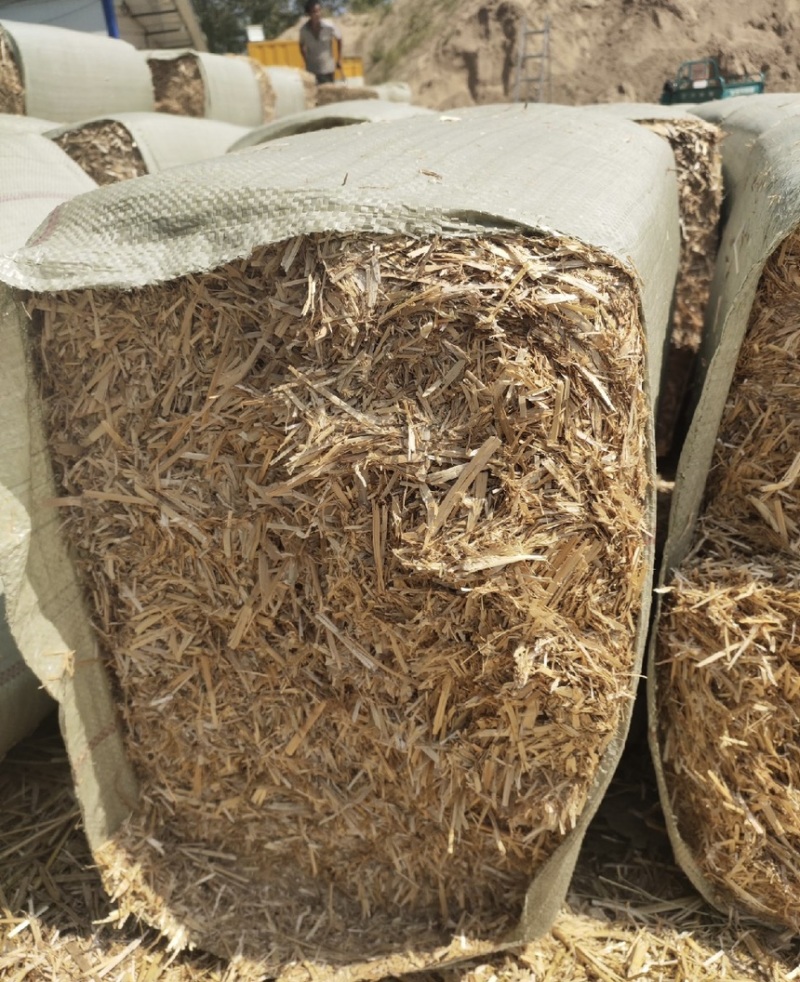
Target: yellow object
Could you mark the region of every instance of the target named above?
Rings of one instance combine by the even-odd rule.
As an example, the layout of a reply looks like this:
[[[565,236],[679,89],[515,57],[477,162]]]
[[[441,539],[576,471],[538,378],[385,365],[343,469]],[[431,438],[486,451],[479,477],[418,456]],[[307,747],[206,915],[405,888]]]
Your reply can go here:
[[[247,52],[249,56],[264,65],[269,66],[284,66],[300,68],[305,68],[298,41],[288,40],[267,40],[269,41],[248,42]],[[359,57],[344,57],[342,61],[342,70],[345,78],[363,78],[363,60]]]

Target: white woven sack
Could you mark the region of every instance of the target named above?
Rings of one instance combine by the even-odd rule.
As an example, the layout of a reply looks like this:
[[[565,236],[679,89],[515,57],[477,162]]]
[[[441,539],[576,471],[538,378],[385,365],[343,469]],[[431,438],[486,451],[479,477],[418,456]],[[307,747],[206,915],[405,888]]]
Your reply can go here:
[[[0,288],[0,344],[4,355],[0,359],[0,417],[3,429],[3,451],[0,455],[0,513],[0,552],[4,557],[5,578],[0,578],[0,758],[19,740],[30,733],[55,704],[42,688],[42,683],[25,664],[5,619],[11,615],[21,623],[26,621],[25,604],[48,610],[61,586],[52,586],[48,569],[42,566],[33,578],[28,597],[5,597],[5,584],[24,575],[29,545],[31,514],[49,536],[58,522],[55,512],[42,504],[42,499],[52,496],[38,421],[19,410],[30,399],[24,329],[26,318],[6,287]],[[0,178],[5,192],[0,200],[0,252],[9,252],[21,246],[32,231],[61,203],[95,185],[56,145],[36,134],[8,134],[0,142]],[[31,633],[24,643],[47,646],[47,631]]]
[[[151,81],[149,71],[136,49],[125,41],[46,25],[0,20],[0,27],[10,40],[22,78],[26,115],[56,122],[72,122],[106,112],[152,111],[154,107]]]
[[[641,312],[648,336],[648,372],[642,383],[646,391],[654,392],[676,273],[679,242],[676,183],[672,155],[665,142],[628,121],[596,118],[560,106],[509,106],[459,119],[456,114],[413,117],[387,126],[354,127],[347,140],[332,132],[311,133],[239,154],[104,188],[69,204],[15,255],[0,262],[0,281],[37,292],[105,286],[127,289],[217,268],[262,246],[317,232],[461,236],[552,233],[592,245],[629,271],[639,287]],[[59,607],[47,648],[33,643],[26,616],[36,619],[41,613],[17,600],[28,595],[38,563],[67,564],[55,528],[48,539],[29,538],[28,545],[39,547],[22,570],[0,552],[0,571],[14,600],[10,626],[30,666],[62,705],[66,739],[90,845],[101,850],[136,804],[136,784],[125,752],[105,672],[97,656],[97,646],[78,602]],[[521,920],[496,946],[518,943],[545,931],[562,904],[585,830],[611,778],[627,732],[632,698],[599,765],[586,807],[529,887]],[[150,910],[150,919],[178,943],[202,942],[202,931],[168,902]],[[402,953],[415,968],[470,957],[467,939],[455,938],[436,951]],[[649,617],[650,576],[645,576],[632,646],[641,659]],[[343,978],[380,978],[390,973],[389,958],[337,968]],[[219,911],[236,932],[248,931],[232,911]],[[34,416],[39,406],[30,398],[16,413]],[[314,964],[313,970],[333,976],[333,967]],[[648,470],[654,472],[651,425]],[[647,520],[655,524],[651,490]],[[65,582],[72,582],[71,567],[61,571]],[[638,663],[629,680],[635,688]],[[652,544],[643,560],[652,563]]]

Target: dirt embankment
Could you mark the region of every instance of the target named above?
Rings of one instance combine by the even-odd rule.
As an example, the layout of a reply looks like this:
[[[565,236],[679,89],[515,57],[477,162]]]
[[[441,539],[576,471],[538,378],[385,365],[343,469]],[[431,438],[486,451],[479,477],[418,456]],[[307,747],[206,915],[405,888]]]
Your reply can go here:
[[[514,99],[517,79],[518,42],[524,22],[530,30],[539,30],[550,17],[549,83],[544,94],[547,101],[570,104],[612,101],[657,101],[665,78],[673,75],[681,61],[715,55],[730,72],[752,71],[768,67],[768,91],[800,91],[800,4],[795,0],[548,0],[402,0],[396,0],[382,13],[341,18],[347,53],[363,56],[367,81],[403,80],[409,82],[416,103],[440,109]],[[537,78],[530,86],[530,98],[537,97],[539,60],[531,59],[527,74]],[[541,52],[542,35],[528,36],[527,53]]]

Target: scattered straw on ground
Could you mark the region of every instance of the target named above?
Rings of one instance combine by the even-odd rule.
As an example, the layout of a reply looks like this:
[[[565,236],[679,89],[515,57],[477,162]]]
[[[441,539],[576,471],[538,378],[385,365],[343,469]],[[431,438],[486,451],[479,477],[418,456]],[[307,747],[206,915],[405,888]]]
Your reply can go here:
[[[83,125],[67,131],[54,140],[82,169],[100,185],[108,184],[144,175],[148,172],[145,163],[129,130],[121,123],[111,120],[104,120]]]
[[[0,978],[22,982],[130,982],[134,979],[161,982],[227,981],[224,965],[207,956],[183,955],[178,959],[152,931],[138,930],[131,924],[121,930],[115,926],[115,912],[104,893],[81,829],[79,810],[74,797],[69,764],[53,717],[36,734],[13,750],[0,766]]]
[[[800,929],[800,755],[795,738],[800,710],[800,638],[796,632],[800,610],[800,565],[798,561],[800,382],[798,351],[800,338],[800,237],[794,236],[777,249],[764,272],[723,415],[695,554],[675,579],[660,626],[659,683],[662,756],[681,835],[690,846],[700,870],[721,893],[753,913]]]
[[[24,115],[26,111],[24,90],[21,74],[14,51],[14,47],[7,33],[0,27],[0,113],[19,115]]]
[[[569,899],[548,935],[514,955],[494,955],[450,969],[411,976],[409,982],[612,982],[635,979],[662,982],[791,982],[799,977],[797,945],[771,932],[739,927],[709,909],[673,865],[646,759],[623,763],[585,840]],[[168,952],[165,943],[130,923],[120,930],[105,896],[82,834],[65,751],[51,723],[13,750],[0,765],[0,793],[4,802],[0,827],[0,977],[43,982],[240,982],[240,972],[206,956]]]
[[[42,315],[41,360],[52,449],[62,485],[66,534],[79,553],[125,720],[126,744],[143,786],[142,810],[99,858],[123,906],[159,923],[179,944],[190,938],[225,953],[243,945],[273,966],[299,957],[340,962],[449,941],[458,932],[496,940],[518,917],[527,883],[580,816],[599,763],[632,696],[635,635],[646,562],[648,484],[642,335],[633,283],[603,256],[573,242],[519,238],[430,242],[315,236],[272,246],[212,274],[133,292],[89,291],[34,299]]]
[[[644,125],[667,140],[675,155],[681,220],[681,252],[675,299],[675,309],[656,421],[657,456],[666,457],[672,449],[679,450],[682,436],[675,428],[681,426],[680,415],[703,330],[704,318],[715,261],[722,194],[721,154],[720,150],[721,132],[717,127],[699,119],[644,120]]]
[[[317,86],[316,99],[317,105],[322,106],[351,100],[378,99],[380,94],[373,88],[362,86],[357,87],[334,83],[324,83]]]
[[[148,60],[152,78],[156,111],[201,118],[205,116],[205,88],[197,57],[191,54],[186,54],[173,59],[152,58]]]

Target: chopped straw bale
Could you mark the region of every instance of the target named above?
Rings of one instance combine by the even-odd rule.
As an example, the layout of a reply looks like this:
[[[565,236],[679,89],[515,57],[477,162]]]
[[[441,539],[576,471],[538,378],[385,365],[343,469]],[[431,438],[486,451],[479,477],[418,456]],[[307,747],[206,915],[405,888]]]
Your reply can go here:
[[[16,115],[24,115],[26,111],[24,87],[21,73],[14,50],[14,47],[6,32],[0,27],[0,113]]]
[[[130,132],[123,124],[113,120],[102,120],[71,129],[53,139],[97,184],[104,185],[144,175],[148,172],[146,165]]]
[[[195,56],[188,54],[172,59],[148,58],[153,83],[155,111],[203,118],[205,115],[205,89],[198,60]]]
[[[681,253],[675,296],[675,307],[656,419],[656,447],[659,458],[667,456],[673,448],[680,450],[681,434],[676,432],[703,331],[704,318],[714,269],[722,195],[721,130],[703,120],[679,118],[647,120],[643,124],[667,140],[675,155],[681,220]]]
[[[800,610],[800,573],[798,523],[800,517],[798,431],[800,424],[800,235],[793,235],[774,252],[763,273],[725,407],[706,491],[707,503],[695,551],[673,583],[660,624],[658,685],[661,755],[678,828],[702,874],[732,906],[742,906],[754,915],[800,930],[800,756],[795,739],[800,711],[800,640],[796,634]]]
[[[612,259],[573,240],[516,236],[435,240],[317,235],[268,246],[217,271],[128,292],[103,289],[34,297],[46,414],[67,534],[85,578],[124,723],[126,747],[142,785],[141,807],[96,857],[121,908],[156,924],[176,942],[263,957],[271,972],[293,959],[340,963],[447,944],[455,933],[496,942],[519,918],[527,884],[576,822],[635,687],[635,643],[650,533],[643,339],[634,284]]]
[[[316,104],[322,106],[351,100],[378,99],[380,94],[373,88],[362,86],[357,87],[334,83],[324,83],[317,86],[316,97]]]
[[[255,59],[244,56],[233,56],[236,57],[244,57],[254,74],[258,85],[262,108],[263,118],[264,123],[270,122],[275,118],[276,95],[269,75],[262,64]]]
[[[741,347],[717,441],[717,449],[707,484],[707,514],[757,551],[771,550],[800,557],[800,495],[797,481],[800,474],[800,242],[800,232],[783,241],[764,269],[744,342]]]

